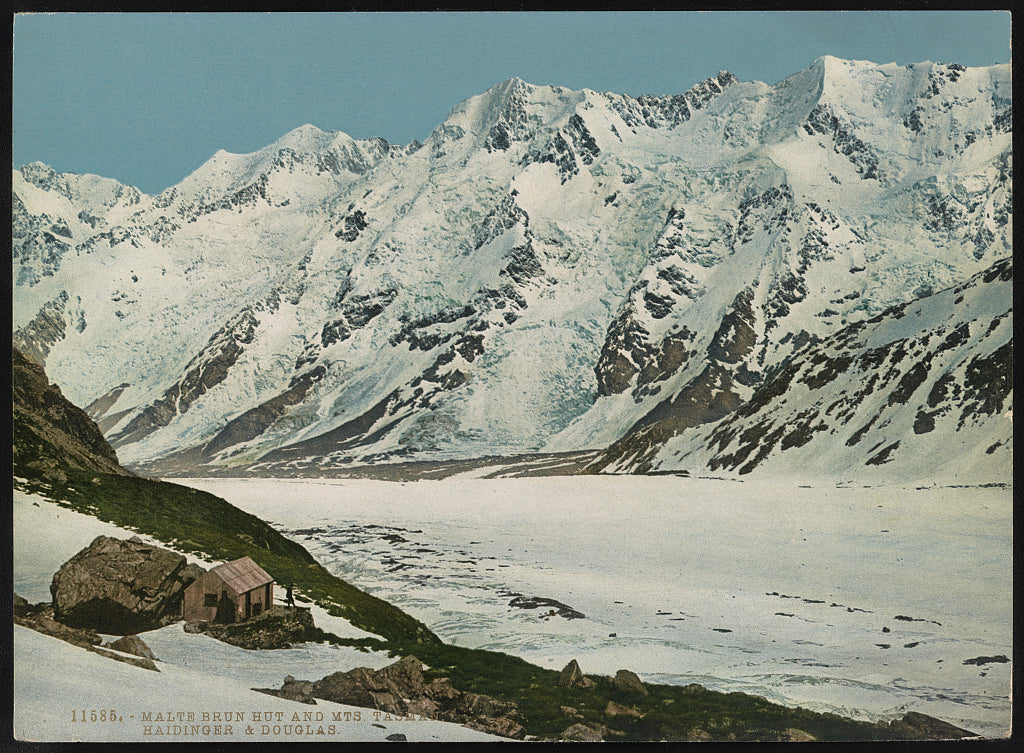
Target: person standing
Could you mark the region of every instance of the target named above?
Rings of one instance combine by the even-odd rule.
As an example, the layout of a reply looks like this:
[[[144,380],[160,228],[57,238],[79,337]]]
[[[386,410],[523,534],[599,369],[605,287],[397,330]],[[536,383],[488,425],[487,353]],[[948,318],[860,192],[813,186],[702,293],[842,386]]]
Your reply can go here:
[[[286,604],[289,608],[293,608],[295,604],[293,594],[293,584],[289,583],[286,587]]]

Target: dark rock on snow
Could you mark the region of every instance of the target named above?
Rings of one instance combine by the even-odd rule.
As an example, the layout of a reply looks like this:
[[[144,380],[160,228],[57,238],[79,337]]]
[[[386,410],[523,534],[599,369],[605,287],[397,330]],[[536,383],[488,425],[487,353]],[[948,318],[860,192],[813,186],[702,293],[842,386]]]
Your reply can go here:
[[[255,691],[305,704],[315,705],[316,701],[313,697],[313,681],[297,680],[290,675],[285,677],[283,685],[280,689],[252,688]]]
[[[101,645],[102,639],[93,630],[70,627],[54,619],[52,605],[43,603],[26,607],[22,615],[14,614],[15,623],[111,659],[154,671],[159,671],[152,659],[141,656],[126,656]]]
[[[115,641],[103,644],[106,647],[124,653],[132,654],[150,660],[155,660],[156,658],[152,651],[141,638],[136,635],[127,635]]]
[[[24,617],[27,613],[30,606],[29,602],[27,600],[15,593],[13,596],[13,613],[15,617]]]

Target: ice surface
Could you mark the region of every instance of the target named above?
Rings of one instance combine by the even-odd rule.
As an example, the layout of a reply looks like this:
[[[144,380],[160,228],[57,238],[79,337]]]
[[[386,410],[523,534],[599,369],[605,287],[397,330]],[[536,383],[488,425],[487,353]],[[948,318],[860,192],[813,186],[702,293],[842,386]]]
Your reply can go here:
[[[456,479],[395,483],[360,480],[313,481],[197,479],[187,483],[220,495],[299,540],[334,573],[406,610],[450,643],[509,652],[554,670],[577,658],[585,672],[609,674],[627,667],[651,682],[699,683],[712,688],[757,693],[778,702],[867,719],[889,719],[910,710],[929,714],[987,736],[1001,736],[1009,730],[1009,664],[963,665],[969,658],[1012,654],[1011,495],[1003,488],[836,487],[667,477],[568,477],[537,479]],[[514,594],[554,599],[585,614],[585,620],[546,616],[550,609],[522,610],[508,605]]]

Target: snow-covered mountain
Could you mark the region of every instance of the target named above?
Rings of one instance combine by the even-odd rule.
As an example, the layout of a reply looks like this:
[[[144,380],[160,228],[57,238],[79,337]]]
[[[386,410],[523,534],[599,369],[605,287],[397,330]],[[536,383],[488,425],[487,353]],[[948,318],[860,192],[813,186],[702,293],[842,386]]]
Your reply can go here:
[[[41,362],[71,400],[88,407],[124,462],[155,473],[249,464],[291,473],[384,459],[427,459],[610,447],[594,469],[634,470],[694,463],[737,470],[726,434],[714,434],[717,449],[699,450],[694,438],[816,354],[835,360],[831,344],[860,359],[851,332],[862,332],[865,349],[886,336],[872,319],[898,305],[915,305],[939,327],[971,312],[934,293],[963,283],[1010,255],[1013,244],[1010,66],[979,68],[924,63],[903,67],[825,57],[773,86],[720,73],[677,96],[627,96],[506,81],[456,106],[425,141],[401,147],[304,126],[252,155],[217,154],[181,183],[154,197],[96,176],[61,174],[35,163],[14,172],[14,341]],[[974,283],[969,290],[993,297],[992,316],[1010,311],[1010,285]],[[956,363],[1003,353],[972,329]],[[906,434],[903,419],[873,426],[864,440],[888,446]],[[1000,415],[999,429],[971,430],[981,441],[1009,446],[1009,422]],[[764,464],[776,468],[791,455],[775,453]],[[1008,343],[1008,319],[995,334]]]
[[[787,476],[891,479],[940,478],[977,483],[1005,479],[1012,465],[1012,260],[1006,258],[963,283],[918,300],[900,304],[866,321],[854,322],[819,343],[808,344],[773,370],[743,405],[718,422],[670,437],[665,425],[673,422],[672,405],[653,420],[646,419],[609,449],[595,464],[602,469],[659,470],[702,468],[749,473],[759,468]]]

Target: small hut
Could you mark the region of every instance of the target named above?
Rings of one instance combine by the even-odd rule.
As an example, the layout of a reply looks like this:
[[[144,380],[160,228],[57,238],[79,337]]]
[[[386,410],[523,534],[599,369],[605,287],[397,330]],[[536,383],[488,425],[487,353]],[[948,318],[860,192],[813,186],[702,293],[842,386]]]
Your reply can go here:
[[[196,620],[221,623],[230,623],[256,616],[269,609],[273,602],[274,579],[247,556],[239,559],[214,567],[188,586],[184,593],[183,606],[183,616],[185,620]]]

